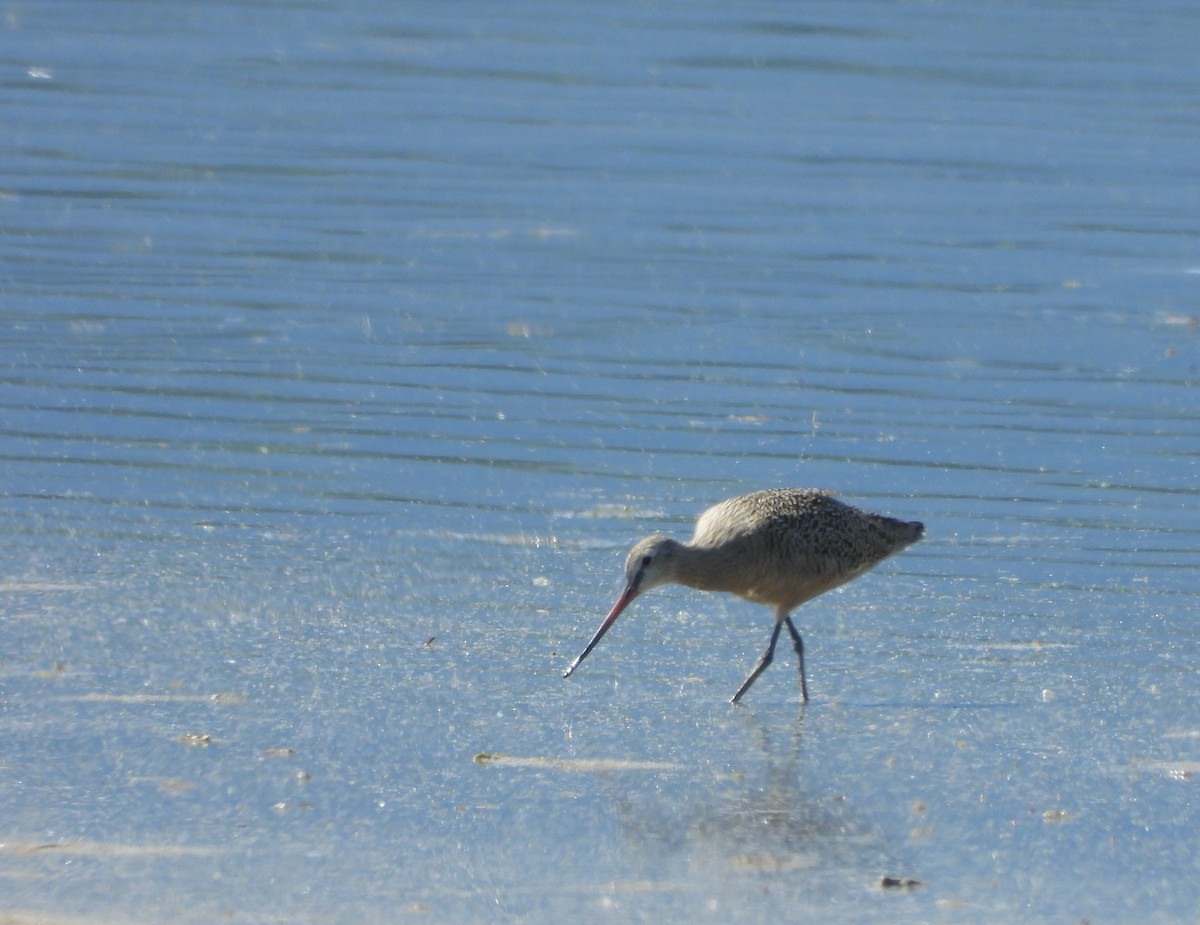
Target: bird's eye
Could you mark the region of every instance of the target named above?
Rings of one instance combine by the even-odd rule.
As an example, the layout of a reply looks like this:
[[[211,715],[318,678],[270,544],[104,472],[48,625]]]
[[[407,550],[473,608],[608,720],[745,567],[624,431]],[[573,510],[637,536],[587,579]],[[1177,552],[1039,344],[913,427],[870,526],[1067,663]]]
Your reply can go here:
[[[653,556],[648,554],[643,557],[642,562],[643,567],[647,566],[653,561]]]

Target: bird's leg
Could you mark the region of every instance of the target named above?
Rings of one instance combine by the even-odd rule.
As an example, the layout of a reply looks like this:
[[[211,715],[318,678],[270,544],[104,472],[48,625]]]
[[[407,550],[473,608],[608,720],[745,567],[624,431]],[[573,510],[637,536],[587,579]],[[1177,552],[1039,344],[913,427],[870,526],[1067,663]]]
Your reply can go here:
[[[809,698],[806,681],[806,677],[804,659],[804,650],[802,638],[789,616],[783,618],[791,635],[793,640],[795,650],[798,657],[799,672],[802,694],[802,701],[807,703]]]
[[[782,627],[781,623],[777,621],[770,640],[769,646],[757,663],[752,671],[732,697],[729,703],[736,704],[766,668],[771,664],[776,644]]]

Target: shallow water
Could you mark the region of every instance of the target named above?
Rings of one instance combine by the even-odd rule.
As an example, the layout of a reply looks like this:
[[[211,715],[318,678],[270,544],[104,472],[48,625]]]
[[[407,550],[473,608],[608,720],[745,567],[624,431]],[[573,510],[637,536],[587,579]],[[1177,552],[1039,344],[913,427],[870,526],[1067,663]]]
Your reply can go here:
[[[609,6],[603,15],[540,4],[391,7],[389,4],[9,4],[3,22],[0,367],[0,603],[0,918],[107,921],[682,921],[1193,921],[1200,910],[1197,792],[1198,339],[1197,14],[1190,6],[830,4],[733,10],[717,4]],[[802,711],[789,650],[735,709],[726,700],[768,641],[769,613],[733,599],[667,588],[639,600],[570,680],[560,678],[613,601],[627,545],[653,530],[686,534],[697,512],[723,497],[770,485],[826,486],[864,507],[927,523],[927,539],[858,581],[801,608],[813,702]]]

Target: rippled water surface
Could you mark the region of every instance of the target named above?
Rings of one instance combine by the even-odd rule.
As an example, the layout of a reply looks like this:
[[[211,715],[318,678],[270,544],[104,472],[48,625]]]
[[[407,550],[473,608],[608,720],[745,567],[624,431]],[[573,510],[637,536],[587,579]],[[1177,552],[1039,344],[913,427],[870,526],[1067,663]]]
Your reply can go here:
[[[1200,913],[1200,684],[1196,565],[1200,544],[1200,186],[1197,182],[1200,13],[1191,4],[653,4],[111,3],[13,0],[0,21],[0,216],[0,919],[22,922],[766,922],[1194,922]],[[790,646],[736,709],[726,701],[768,641],[770,613],[733,598],[665,587],[639,600],[574,676],[561,679],[619,590],[625,549],[654,530],[686,535],[697,512],[724,497],[772,485],[826,486],[856,504],[927,524],[924,542],[800,611],[813,701],[801,710]]]

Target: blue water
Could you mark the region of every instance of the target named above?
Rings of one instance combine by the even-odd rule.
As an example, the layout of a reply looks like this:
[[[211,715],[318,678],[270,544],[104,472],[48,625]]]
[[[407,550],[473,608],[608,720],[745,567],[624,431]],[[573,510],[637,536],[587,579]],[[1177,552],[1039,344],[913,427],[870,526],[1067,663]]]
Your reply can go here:
[[[1197,554],[1200,549],[1200,186],[1197,182],[1200,9],[1167,0],[1145,4],[653,4],[113,3],[10,2],[0,22],[0,461],[0,918],[23,921],[238,922],[490,921],[1193,922],[1200,912]],[[813,701],[802,711],[789,650],[735,709],[726,701],[768,641],[769,613],[734,599],[667,587],[639,600],[570,680],[560,678],[618,593],[625,549],[647,532],[687,534],[698,511],[727,496],[771,485],[825,486],[863,507],[926,523],[928,538],[875,572],[800,609]]]

